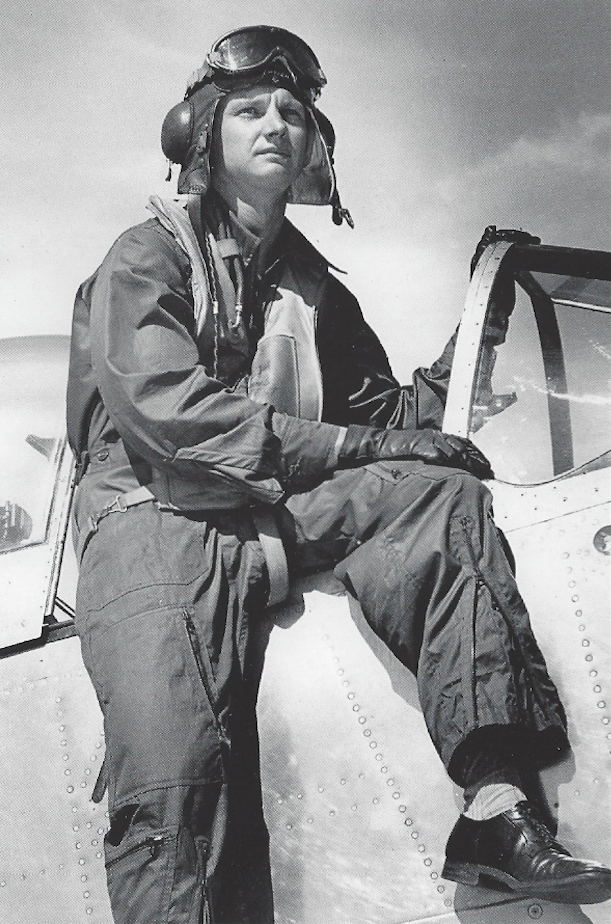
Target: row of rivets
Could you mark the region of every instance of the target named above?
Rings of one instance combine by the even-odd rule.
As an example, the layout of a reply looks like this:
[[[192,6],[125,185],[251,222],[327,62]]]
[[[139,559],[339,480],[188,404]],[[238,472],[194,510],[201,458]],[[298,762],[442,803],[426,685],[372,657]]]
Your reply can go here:
[[[599,697],[602,693],[602,685],[597,681],[593,686],[593,692]],[[602,710],[606,709],[607,704],[604,699],[597,699],[597,708]],[[588,652],[585,656],[585,660],[588,665],[592,665],[594,659],[593,653]],[[587,638],[583,638],[581,644],[583,648],[588,649],[591,645],[591,641]],[[571,598],[571,603],[578,604],[580,599],[578,593],[572,593]],[[598,671],[592,666],[588,674],[593,679],[598,677]],[[568,583],[569,589],[573,591],[577,585],[575,579],[570,579]],[[575,616],[581,620],[583,616],[583,611],[580,607],[575,610]],[[579,632],[586,632],[586,627],[585,622],[580,622],[578,629]],[[605,715],[602,718],[602,725],[609,725],[610,721],[609,716]],[[578,554],[589,554],[589,550],[578,550]],[[562,554],[565,560],[571,556],[566,552]],[[572,574],[572,567],[567,567],[566,572]],[[596,526],[598,521],[593,521]]]
[[[389,768],[384,762],[384,755],[378,749],[378,741],[370,740],[369,747],[372,751],[376,750],[375,761],[381,764],[380,773],[384,775],[389,774]],[[347,699],[353,703],[352,710],[358,717],[357,721],[362,726],[368,722],[365,716],[359,715],[362,706],[354,702],[356,695],[351,689],[347,694]],[[328,645],[328,649],[332,656],[332,662],[336,667],[336,673],[338,677],[343,678],[345,673],[344,669],[340,667],[340,660],[334,653],[334,645]],[[395,788],[395,781],[391,775],[385,782],[389,788]],[[400,790],[394,789],[392,796],[393,800],[398,800],[402,797]],[[430,872],[430,880],[437,881],[440,873],[434,870]],[[366,727],[363,731],[363,737],[369,738],[373,735],[371,729]],[[428,869],[434,864],[430,857],[425,857],[424,864]],[[424,844],[417,844],[418,853],[426,853],[426,848]],[[411,832],[411,840],[419,840],[419,832],[415,830]],[[342,679],[341,684],[343,688],[350,688],[350,680]],[[402,804],[397,808],[401,814],[406,814],[407,806]],[[406,818],[403,823],[408,827],[412,826],[414,821],[410,818]],[[442,895],[445,891],[445,886],[437,885],[437,891]],[[380,801],[379,797],[375,796],[372,801],[374,805],[378,805]],[[445,900],[446,906],[451,907],[451,900]],[[329,642],[329,635],[324,635],[324,640]],[[364,778],[364,774],[360,774],[360,778]],[[353,810],[356,810],[356,806],[352,806]]]

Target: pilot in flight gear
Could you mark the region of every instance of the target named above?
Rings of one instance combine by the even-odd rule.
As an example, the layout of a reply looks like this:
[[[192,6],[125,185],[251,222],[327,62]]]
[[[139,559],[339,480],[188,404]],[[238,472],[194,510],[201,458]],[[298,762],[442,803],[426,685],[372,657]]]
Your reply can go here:
[[[316,103],[326,80],[313,51],[300,38],[279,28],[260,26],[237,30],[218,40],[163,125],[162,149],[181,168],[176,199],[151,199],[152,218],[124,233],[79,291],[75,305],[68,393],[68,429],[80,476],[74,507],[75,539],[80,562],[76,620],[85,662],[104,714],[110,821],[105,847],[109,894],[116,924],[274,922],[268,842],[261,804],[255,707],[257,680],[252,654],[252,629],[267,603],[281,598],[287,582],[272,553],[282,539],[289,573],[333,567],[378,635],[417,678],[422,709],[432,740],[451,778],[465,789],[465,809],[448,841],[444,876],[474,884],[483,873],[525,895],[567,902],[598,902],[611,896],[611,871],[594,862],[572,858],[555,840],[524,791],[526,775],[556,760],[568,745],[565,717],[512,574],[510,552],[492,517],[488,462],[470,441],[440,432],[455,340],[430,369],[418,369],[410,386],[398,385],[379,340],[365,322],[355,299],[330,271],[328,263],[284,217],[287,202],[330,205],[335,222],[352,221],[340,202],[333,163],[334,131]]]

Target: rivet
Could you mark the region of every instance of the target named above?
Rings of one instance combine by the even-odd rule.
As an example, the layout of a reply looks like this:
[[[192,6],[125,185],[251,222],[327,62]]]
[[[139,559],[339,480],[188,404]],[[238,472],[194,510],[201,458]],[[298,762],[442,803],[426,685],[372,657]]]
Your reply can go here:
[[[73,827],[73,831],[78,832],[79,828],[79,825],[74,825]]]
[[[318,788],[318,792],[320,793],[324,792],[324,787],[320,786]]]
[[[345,784],[346,786],[346,780],[344,779],[340,779],[340,785],[344,786]]]
[[[442,885],[438,886],[437,887],[437,892],[443,894],[441,893],[445,892],[445,887]]]
[[[93,840],[92,838],[91,845],[94,846],[98,846],[99,841],[98,840],[94,838]]]
[[[370,748],[374,749],[378,746],[376,741],[371,741],[369,745],[370,747]]]
[[[80,880],[81,882],[85,882],[88,880],[88,876],[86,874],[82,874],[84,875],[81,875]]]
[[[386,780],[386,785],[390,787],[394,786],[395,784],[395,782],[393,778],[390,778]]]
[[[347,687],[349,686],[349,682],[346,678],[346,680],[342,681],[342,685],[343,687]]]
[[[375,760],[380,763],[383,759],[383,755],[380,753],[375,756]]]
[[[84,865],[85,863],[85,862],[84,858],[80,858],[78,862],[79,862],[79,865]]]
[[[344,674],[344,670],[345,669],[341,668],[337,670],[337,675],[339,676],[343,676]]]
[[[592,677],[596,677],[598,675],[598,671],[596,669],[592,669],[590,672],[590,676]]]
[[[297,799],[301,800],[302,798],[303,800],[303,793],[299,792],[297,794]]]
[[[609,721],[609,717],[605,716],[602,720],[603,724],[608,725],[610,720]]]
[[[579,601],[579,597],[578,595],[574,595],[571,597],[571,601],[573,602],[577,602]]]
[[[75,845],[76,849],[81,849],[82,846],[80,842],[77,842]]]
[[[405,813],[407,810],[407,809],[406,805],[403,805],[403,804],[399,806],[399,810],[401,813]]]
[[[283,800],[280,796],[278,799],[277,797],[277,803],[279,804],[283,804]],[[320,789],[319,791],[321,791]]]
[[[432,864],[432,859],[430,858],[425,858],[424,863],[425,866],[430,867]]]
[[[357,811],[357,804],[353,804],[351,807],[352,812],[353,811]]]
[[[448,898],[447,897],[444,901],[444,905],[447,907],[451,907],[452,905],[452,900]]]
[[[388,767],[384,766],[382,766],[380,772],[384,774],[388,772]]]
[[[413,839],[417,839],[419,837],[419,833],[417,831],[413,831],[411,834],[411,836]]]
[[[69,776],[71,773],[70,769],[66,769],[64,772],[64,775]]]
[[[67,787],[67,792],[69,793],[73,793],[74,791],[74,787],[71,785]]]
[[[374,797],[373,800],[372,800],[375,805],[379,804],[379,799],[376,797]]]
[[[585,647],[589,647],[590,645],[590,641],[587,639],[583,639],[582,642],[582,646]]]
[[[585,656],[585,660],[590,663],[593,659],[593,655],[591,654],[589,654]]]
[[[430,874],[430,878],[433,880],[437,880],[438,878],[438,874],[437,872],[433,872]]]
[[[310,817],[307,820],[308,825],[313,823],[313,819],[314,818]]]
[[[286,829],[288,830],[292,830],[293,827],[292,823],[288,822],[286,825]]]
[[[596,693],[600,693],[602,688],[601,687],[599,684],[597,684],[593,687],[593,691]]]
[[[392,798],[396,800],[398,800],[399,799],[401,794],[399,793],[401,792],[397,791],[392,794]]]
[[[530,918],[534,919],[538,919],[542,917],[543,913],[543,909],[541,905],[537,904],[533,904],[528,907],[528,914]]]
[[[100,859],[103,856],[102,852],[98,852],[100,851],[96,852],[96,858]]]
[[[93,913],[93,909],[89,907],[86,908],[86,913],[87,915],[91,915]]]
[[[83,898],[87,899],[88,898],[90,897],[90,893],[89,891],[85,891],[83,894]]]
[[[598,708],[600,708],[602,709],[606,707],[606,702],[601,700],[597,704]]]
[[[582,615],[582,611],[581,609],[577,609],[575,612],[575,614],[577,617],[581,617]]]
[[[413,824],[413,820],[410,818],[406,818],[404,822],[404,823],[406,826],[410,826]]]
[[[366,718],[362,716],[358,719],[359,724],[366,724]]]
[[[417,847],[418,851],[422,853],[425,852],[425,845],[421,844]]]
[[[355,703],[352,707],[352,709],[355,713],[356,712],[360,711],[360,705],[356,704]]]
[[[355,697],[355,693],[353,692],[349,692],[351,693],[348,693],[347,697],[349,700],[353,700]]]
[[[334,810],[330,810],[329,812],[329,816],[331,817],[335,817],[336,813]]]

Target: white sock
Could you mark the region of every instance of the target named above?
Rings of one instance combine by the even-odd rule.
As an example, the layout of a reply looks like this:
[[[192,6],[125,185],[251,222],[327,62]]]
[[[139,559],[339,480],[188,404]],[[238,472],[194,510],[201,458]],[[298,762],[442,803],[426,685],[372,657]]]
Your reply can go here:
[[[484,821],[496,816],[516,806],[518,802],[526,800],[524,793],[517,787],[509,783],[497,783],[483,786],[477,793],[470,805],[462,813],[473,821]]]

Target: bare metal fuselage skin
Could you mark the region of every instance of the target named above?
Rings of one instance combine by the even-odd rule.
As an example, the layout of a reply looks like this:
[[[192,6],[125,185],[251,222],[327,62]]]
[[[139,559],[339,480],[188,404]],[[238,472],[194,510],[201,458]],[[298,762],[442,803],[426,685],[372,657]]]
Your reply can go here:
[[[494,244],[484,253],[472,281],[461,326],[444,429],[471,436],[491,457],[497,478],[492,484],[497,522],[507,534],[516,558],[518,579],[551,674],[560,689],[569,717],[573,754],[543,774],[548,803],[559,824],[559,838],[573,853],[611,863],[611,809],[609,764],[611,749],[611,577],[610,380],[611,346],[611,256],[583,251]],[[262,638],[271,627],[259,700],[265,809],[271,836],[277,919],[282,924],[425,924],[518,924],[540,918],[554,924],[610,921],[611,903],[578,908],[450,883],[441,877],[445,842],[461,807],[461,796],[446,776],[425,730],[414,679],[370,632],[357,606],[329,573],[300,581],[287,604],[263,617]],[[4,785],[0,797],[0,918],[3,924],[111,924],[103,861],[103,838],[108,825],[106,804],[90,801],[105,749],[101,715],[68,617],[76,570],[69,548],[58,571],[69,503],[71,465],[57,424],[34,414],[14,441],[20,449],[10,461],[2,491],[10,524],[0,556],[1,740]],[[3,346],[10,362],[27,366],[33,408],[42,395],[61,406],[67,354],[66,338],[33,338]],[[491,291],[499,272],[510,271],[519,283],[519,297],[504,338],[491,347]],[[10,393],[2,411],[15,399],[15,418],[29,412]]]

